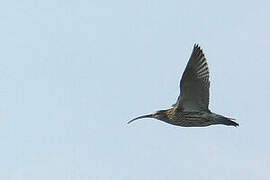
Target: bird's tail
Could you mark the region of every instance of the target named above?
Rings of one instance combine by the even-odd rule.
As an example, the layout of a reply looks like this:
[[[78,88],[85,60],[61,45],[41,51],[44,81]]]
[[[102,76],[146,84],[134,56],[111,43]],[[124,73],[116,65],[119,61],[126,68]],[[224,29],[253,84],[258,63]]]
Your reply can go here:
[[[240,125],[234,121],[236,119],[228,118],[224,117],[222,120],[222,124],[230,126],[235,126],[236,127]]]

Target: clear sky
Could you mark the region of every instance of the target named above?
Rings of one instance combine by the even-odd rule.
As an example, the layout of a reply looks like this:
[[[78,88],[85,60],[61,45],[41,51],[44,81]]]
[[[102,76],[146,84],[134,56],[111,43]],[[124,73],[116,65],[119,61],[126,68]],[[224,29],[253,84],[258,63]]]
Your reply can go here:
[[[220,1],[138,0],[134,1],[118,0],[23,0],[9,0],[0,2],[0,160],[0,180],[176,180],[182,179],[191,180],[228,180],[235,179],[251,180],[255,179],[266,180],[270,179],[269,110],[270,95],[269,72],[270,60],[269,56],[270,42],[270,1]],[[205,128],[185,128],[174,126],[152,119],[146,119],[127,125],[127,121],[139,115],[170,107],[175,102],[179,92],[179,81],[195,43],[199,43],[204,50],[209,63],[211,84],[210,93],[210,108],[213,112],[234,118],[241,125],[237,128],[224,126],[212,126]]]

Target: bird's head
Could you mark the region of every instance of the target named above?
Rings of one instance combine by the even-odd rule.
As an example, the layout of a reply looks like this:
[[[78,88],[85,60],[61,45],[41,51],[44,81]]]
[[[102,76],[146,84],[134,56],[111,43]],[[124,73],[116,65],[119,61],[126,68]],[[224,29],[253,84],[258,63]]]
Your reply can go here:
[[[146,118],[153,118],[163,121],[167,121],[168,117],[167,112],[167,110],[161,110],[157,111],[151,114],[145,115],[140,116],[133,119],[128,122],[128,124],[136,120]]]
[[[167,119],[168,118],[167,111],[168,110],[160,110],[153,113],[154,118],[158,119],[159,120],[163,120],[163,121]]]

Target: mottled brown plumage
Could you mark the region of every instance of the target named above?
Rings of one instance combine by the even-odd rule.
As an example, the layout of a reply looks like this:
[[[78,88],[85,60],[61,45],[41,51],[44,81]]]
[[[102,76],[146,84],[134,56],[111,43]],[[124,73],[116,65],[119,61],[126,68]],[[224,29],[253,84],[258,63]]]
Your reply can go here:
[[[138,119],[147,118],[154,118],[174,125],[186,127],[202,127],[211,125],[220,124],[231,126],[238,126],[239,124],[233,121],[235,119],[228,118],[211,112],[208,107],[209,103],[209,89],[210,85],[209,76],[209,70],[207,62],[203,52],[199,46],[195,44],[190,58],[181,79],[180,84],[180,94],[175,104],[173,104],[171,108],[166,110],[161,110],[154,113],[137,117],[128,122],[128,124]]]

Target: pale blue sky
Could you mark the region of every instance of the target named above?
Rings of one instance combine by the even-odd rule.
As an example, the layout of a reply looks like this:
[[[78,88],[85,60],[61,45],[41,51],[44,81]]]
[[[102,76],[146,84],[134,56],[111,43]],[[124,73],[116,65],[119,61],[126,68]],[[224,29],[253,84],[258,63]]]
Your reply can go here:
[[[138,0],[134,1],[112,0],[48,0],[44,1],[32,0],[9,0],[0,3],[0,137],[0,180],[164,180],[195,179],[206,180],[256,179],[265,180],[270,178],[269,111],[270,93],[269,76],[270,20],[270,1],[184,1],[174,0],[160,1]],[[125,123],[134,117],[168,107],[175,102],[179,92],[179,81],[192,50],[193,43],[199,43],[203,48],[209,63],[211,86],[210,107],[212,111],[237,119],[240,127],[213,126],[205,128],[183,128],[148,119],[128,125]]]

